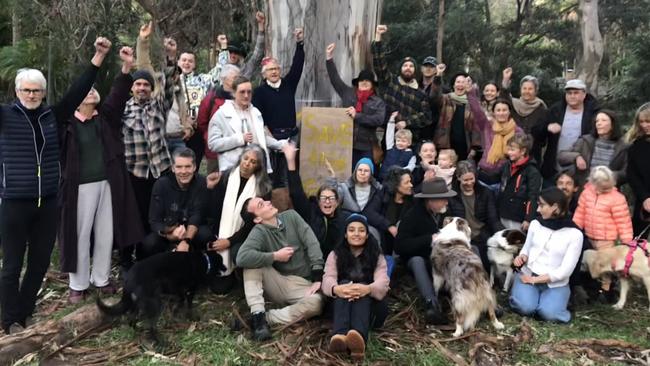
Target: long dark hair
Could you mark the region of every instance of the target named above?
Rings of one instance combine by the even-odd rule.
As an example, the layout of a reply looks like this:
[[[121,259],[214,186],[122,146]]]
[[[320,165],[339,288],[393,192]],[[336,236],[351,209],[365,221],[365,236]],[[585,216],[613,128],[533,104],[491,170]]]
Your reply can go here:
[[[355,261],[360,261],[363,277],[363,281],[369,284],[373,281],[374,273],[381,251],[380,246],[369,231],[367,231],[368,236],[362,252],[358,257],[355,257],[352,252],[349,244],[345,236],[342,241],[335,247],[334,252],[336,255],[336,264],[338,276],[338,281],[351,280],[349,277],[349,270],[355,267]]]
[[[560,212],[555,215],[554,218],[560,218],[566,216],[568,212],[569,201],[563,191],[556,187],[550,187],[541,191],[540,198],[546,203],[551,206],[554,204],[557,204]]]
[[[598,133],[596,129],[596,122],[598,114],[604,114],[610,118],[611,122],[611,130],[609,138],[610,141],[615,141],[619,140],[622,136],[621,129],[619,124],[617,120],[615,112],[607,109],[601,109],[593,116],[592,121],[592,137],[599,138]]]

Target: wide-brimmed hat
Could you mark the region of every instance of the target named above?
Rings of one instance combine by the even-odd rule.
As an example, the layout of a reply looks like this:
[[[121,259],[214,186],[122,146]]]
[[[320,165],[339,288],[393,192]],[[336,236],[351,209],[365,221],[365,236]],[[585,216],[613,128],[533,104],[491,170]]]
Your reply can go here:
[[[245,58],[247,54],[243,47],[242,46],[232,45],[228,45],[227,49],[230,53],[234,53],[239,55]]]
[[[450,198],[456,196],[457,194],[454,190],[448,189],[446,181],[440,177],[436,177],[431,180],[424,181],[422,184],[421,192],[414,195],[417,198],[434,198],[432,199],[440,198],[438,199]]]
[[[377,82],[376,81],[374,73],[371,70],[365,69],[359,73],[358,77],[352,80],[352,85],[357,86],[359,81],[369,81],[375,86]]]

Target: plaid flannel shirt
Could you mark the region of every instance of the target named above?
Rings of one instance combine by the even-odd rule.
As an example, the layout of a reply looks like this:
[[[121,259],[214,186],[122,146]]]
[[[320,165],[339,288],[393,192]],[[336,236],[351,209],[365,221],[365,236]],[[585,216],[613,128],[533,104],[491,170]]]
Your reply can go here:
[[[143,178],[148,178],[150,173],[156,179],[172,164],[165,137],[165,129],[166,117],[173,103],[173,87],[172,78],[176,70],[176,66],[169,66],[165,69],[164,92],[155,94],[151,99],[139,105],[133,97],[127,102],[123,116],[123,138],[125,146],[125,157],[127,170],[136,177]]]
[[[387,105],[388,115],[395,111],[398,111],[397,121],[404,120],[413,133],[413,141],[417,141],[419,130],[432,124],[432,117],[428,97],[422,90],[416,89],[400,84],[397,78],[389,71],[385,56],[385,51],[381,42],[372,42],[373,66],[377,76],[379,89],[378,93]]]

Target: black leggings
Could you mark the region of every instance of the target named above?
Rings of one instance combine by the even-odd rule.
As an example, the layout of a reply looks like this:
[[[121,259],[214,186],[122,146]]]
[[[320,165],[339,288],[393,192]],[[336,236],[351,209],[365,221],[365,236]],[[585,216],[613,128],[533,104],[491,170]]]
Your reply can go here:
[[[363,336],[364,340],[368,341],[368,333],[370,329],[380,328],[387,317],[389,311],[385,299],[381,300],[372,299],[369,295],[354,301],[349,301],[346,299],[338,298],[334,299],[333,330],[333,334],[346,334],[349,330],[353,329],[357,331]]]
[[[3,249],[2,270],[0,277],[0,303],[2,310],[2,326],[6,333],[9,327],[15,322],[25,326],[25,319],[33,314],[39,289],[50,263],[50,258],[56,237],[59,213],[56,197],[41,200],[41,207],[37,207],[37,201],[33,199],[5,199],[0,206],[0,230],[1,244]],[[27,267],[21,283],[20,278],[24,257],[27,252]]]

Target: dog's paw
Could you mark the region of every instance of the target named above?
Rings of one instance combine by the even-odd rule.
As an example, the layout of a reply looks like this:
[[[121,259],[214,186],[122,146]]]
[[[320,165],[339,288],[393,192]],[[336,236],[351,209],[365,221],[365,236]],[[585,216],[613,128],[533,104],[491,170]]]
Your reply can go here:
[[[497,320],[493,322],[493,327],[498,330],[501,330],[505,328],[504,324],[501,322]]]
[[[462,325],[457,324],[456,327],[456,329],[452,336],[454,337],[458,337],[462,335],[464,332]]]
[[[617,303],[612,306],[612,307],[617,310],[619,310],[623,309],[624,305],[625,304]]]

